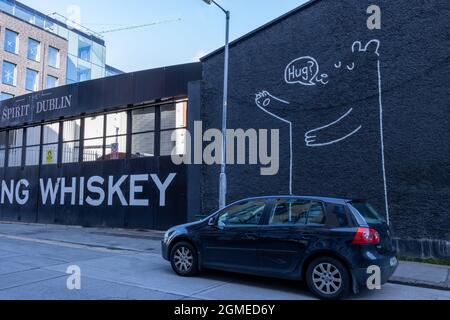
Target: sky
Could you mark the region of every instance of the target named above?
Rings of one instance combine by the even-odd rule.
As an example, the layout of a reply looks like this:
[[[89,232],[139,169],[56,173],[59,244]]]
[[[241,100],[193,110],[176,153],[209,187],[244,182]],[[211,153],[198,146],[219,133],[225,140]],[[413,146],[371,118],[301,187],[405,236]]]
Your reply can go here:
[[[70,16],[72,5],[79,6],[81,23],[85,26],[97,32],[124,27],[170,20],[176,20],[172,22],[162,23],[144,28],[104,34],[107,50],[107,64],[127,72],[147,69],[196,61],[202,56],[222,46],[225,40],[225,14],[213,5],[209,6],[201,0],[48,0],[20,0],[25,4],[46,14],[57,12],[65,16]],[[305,0],[218,0],[216,1],[231,12],[230,39],[235,39],[245,34],[306,2]]]

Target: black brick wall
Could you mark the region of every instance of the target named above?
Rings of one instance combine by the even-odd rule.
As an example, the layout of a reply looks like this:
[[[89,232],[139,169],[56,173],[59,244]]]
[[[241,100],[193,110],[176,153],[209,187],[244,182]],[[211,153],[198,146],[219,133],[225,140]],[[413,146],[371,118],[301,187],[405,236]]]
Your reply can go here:
[[[397,238],[430,240],[437,249],[426,255],[450,256],[450,221],[449,216],[450,198],[450,88],[450,2],[446,0],[422,1],[401,0],[391,1],[319,0],[273,25],[233,45],[230,54],[230,75],[229,128],[280,128],[281,159],[279,175],[272,177],[259,176],[260,166],[228,166],[228,202],[251,196],[273,194],[287,194],[289,190],[289,126],[265,113],[255,105],[255,94],[263,90],[290,102],[289,107],[272,100],[269,110],[293,122],[294,167],[293,193],[366,198],[385,214],[385,202],[381,147],[378,72],[378,60],[380,65],[384,128],[384,139],[389,210],[394,230]],[[223,70],[223,54],[218,54],[203,60],[204,73],[201,112],[205,128],[221,128],[221,106]],[[310,56],[316,59],[322,73],[328,74],[328,84],[305,85],[287,84],[284,80],[284,71],[289,62],[302,56]],[[202,209],[206,213],[217,210],[219,166],[203,166],[201,179]],[[335,121],[351,109],[353,113],[339,124],[317,133],[317,143],[333,141],[362,126],[358,132],[341,142],[321,147],[307,147],[305,141],[305,133]],[[373,4],[380,5],[382,12],[382,30],[368,30],[366,8]],[[358,40],[364,45],[374,38],[380,41],[379,56],[375,54],[375,43],[364,53],[352,53],[352,44]],[[408,241],[408,252],[423,251],[423,246],[414,248]],[[339,70],[334,66],[339,62],[343,65]]]

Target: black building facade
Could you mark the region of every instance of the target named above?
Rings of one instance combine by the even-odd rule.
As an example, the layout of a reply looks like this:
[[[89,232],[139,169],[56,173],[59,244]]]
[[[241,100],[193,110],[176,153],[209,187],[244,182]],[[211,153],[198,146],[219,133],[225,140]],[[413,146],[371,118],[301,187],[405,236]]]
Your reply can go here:
[[[280,129],[280,169],[276,176],[260,176],[261,165],[243,166],[228,166],[228,202],[251,196],[281,194],[318,195],[369,199],[380,212],[389,217],[401,255],[450,257],[450,112],[450,61],[448,49],[450,45],[450,2],[446,0],[424,1],[397,0],[393,1],[318,0],[312,1],[234,42],[230,50],[230,87],[228,127],[232,129]],[[199,119],[203,120],[203,128],[221,128],[221,101],[223,73],[223,50],[219,50],[203,58],[203,77]],[[198,174],[202,182],[198,189],[203,212],[212,212],[218,207],[219,166],[203,166]],[[372,4],[381,8],[381,29],[369,30],[367,22],[370,16],[367,11]]]
[[[201,79],[201,64],[195,63],[127,74],[60,87],[15,98],[1,102],[0,141],[0,220],[5,221],[14,221],[65,224],[70,225],[163,229],[188,220],[187,201],[188,186],[186,166],[174,166],[169,155],[178,142],[170,137],[179,135],[181,144],[188,117],[188,82]]]

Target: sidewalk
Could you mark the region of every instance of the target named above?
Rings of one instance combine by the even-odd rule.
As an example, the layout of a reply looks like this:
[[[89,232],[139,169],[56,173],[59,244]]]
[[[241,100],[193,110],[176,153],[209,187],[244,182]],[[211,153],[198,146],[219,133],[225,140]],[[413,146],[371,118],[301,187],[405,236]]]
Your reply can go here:
[[[77,245],[82,245],[113,250],[121,250],[159,253],[160,249],[160,241],[164,234],[163,232],[144,230],[111,229],[93,228],[87,228],[67,226],[0,222],[0,238],[6,236],[23,237],[37,239],[45,241],[54,241]],[[450,266],[443,266],[412,262],[401,261],[396,272],[390,280],[391,283],[427,288],[450,291]]]
[[[450,291],[450,266],[443,266],[412,262],[407,262],[401,261],[397,270],[389,282],[393,283],[435,289],[446,290]]]

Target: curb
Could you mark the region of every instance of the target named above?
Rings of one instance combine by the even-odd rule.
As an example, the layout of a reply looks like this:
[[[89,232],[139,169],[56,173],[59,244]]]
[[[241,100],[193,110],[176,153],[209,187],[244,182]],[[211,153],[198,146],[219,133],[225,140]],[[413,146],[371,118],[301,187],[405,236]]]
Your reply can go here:
[[[450,291],[450,284],[446,283],[437,283],[422,281],[420,281],[412,279],[397,277],[393,277],[387,282],[394,284],[404,285],[407,286],[423,288],[429,289],[433,289],[445,291]]]

